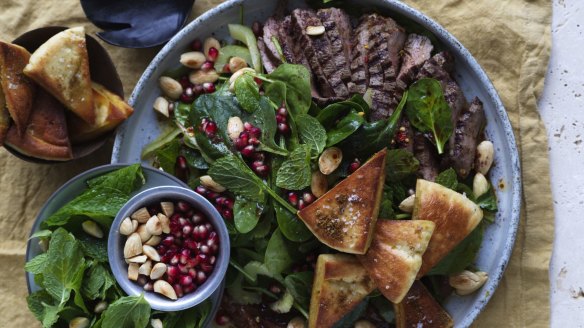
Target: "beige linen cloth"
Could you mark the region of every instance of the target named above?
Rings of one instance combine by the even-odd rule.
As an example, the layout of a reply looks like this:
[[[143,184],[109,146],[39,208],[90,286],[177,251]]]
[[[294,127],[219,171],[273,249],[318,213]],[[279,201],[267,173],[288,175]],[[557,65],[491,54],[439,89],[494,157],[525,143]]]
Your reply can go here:
[[[553,238],[553,213],[550,188],[546,132],[537,110],[537,99],[541,93],[550,51],[551,2],[547,0],[442,0],[405,0],[409,5],[413,6],[435,19],[452,33],[472,52],[494,83],[509,114],[519,146],[523,172],[524,190],[521,224],[515,249],[503,280],[494,296],[476,322],[476,327],[549,327],[549,292],[548,267]],[[78,161],[57,165],[40,165],[23,162],[0,148],[0,293],[2,300],[0,307],[1,327],[35,327],[39,325],[28,311],[25,299],[27,292],[23,269],[27,238],[37,212],[52,192],[70,178],[84,170],[110,162],[111,143],[96,154]],[[53,25],[66,26],[85,25],[91,34],[98,30],[85,18],[78,0],[0,0],[0,39],[8,41],[31,29]],[[128,96],[146,66],[159,49],[134,50],[115,47],[105,44],[118,69]],[[214,0],[196,0],[192,16],[193,18],[222,1]]]

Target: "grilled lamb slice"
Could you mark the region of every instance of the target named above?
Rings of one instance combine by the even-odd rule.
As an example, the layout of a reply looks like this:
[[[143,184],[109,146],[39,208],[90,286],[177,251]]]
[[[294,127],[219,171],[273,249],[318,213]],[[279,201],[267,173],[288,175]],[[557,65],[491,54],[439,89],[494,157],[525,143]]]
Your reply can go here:
[[[450,53],[446,51],[438,53],[424,63],[421,68],[417,76],[416,80],[423,78],[433,78],[437,80],[442,84],[443,88],[448,82],[452,80],[451,73],[454,67],[454,59]]]
[[[416,131],[414,138],[413,147],[415,157],[419,162],[418,176],[428,181],[434,182],[439,173],[439,166],[438,155],[436,151],[436,148],[424,134]]]
[[[422,66],[431,56],[431,51],[433,50],[433,46],[429,38],[425,36],[414,34],[409,34],[404,46],[402,64],[397,79],[398,87],[404,91],[414,80],[419,70]]]
[[[277,65],[281,64],[280,55],[278,52],[277,48],[272,39],[275,38],[279,41],[280,45],[286,40],[281,38],[280,33],[281,24],[274,18],[270,17],[265,23],[263,27],[263,36],[262,41],[265,45],[265,51],[259,50],[268,57],[272,58],[272,62]],[[286,58],[289,60],[294,58]]]
[[[354,32],[353,39],[353,45],[351,51],[351,60],[350,64],[351,74],[351,82],[349,85],[349,90],[351,93],[355,93],[363,95],[366,91],[369,82],[368,59],[368,54],[369,40],[371,36],[371,22],[368,18],[370,17],[366,15],[361,17],[360,22]]]
[[[322,22],[330,42],[332,51],[335,57],[335,62],[339,65],[338,69],[341,70],[341,77],[344,83],[346,84],[351,82],[351,77],[349,64],[350,60],[351,34],[352,29],[349,16],[342,10],[337,8],[326,8],[317,11],[317,15]]]
[[[346,61],[342,53],[335,54],[326,33],[319,35],[307,35],[307,29],[311,26],[323,26],[322,22],[316,15],[314,11],[306,9],[296,9],[291,13],[294,36],[295,46],[300,47],[303,51],[318,81],[327,80],[333,91],[334,95],[342,97],[349,97],[349,92],[343,80],[344,76],[349,76],[350,73],[345,65]]]
[[[265,43],[262,36],[257,39],[258,50],[259,48],[261,59],[262,59],[262,63],[267,73],[271,73],[281,62],[278,58],[273,58],[272,54]]]
[[[485,125],[486,121],[483,104],[478,97],[475,97],[467,110],[460,115],[454,130],[453,137],[449,141],[450,148],[448,154],[450,163],[457,173],[462,178],[466,178],[473,167],[476,149],[479,137]]]
[[[449,80],[443,88],[445,99],[452,111],[452,121],[454,127],[458,119],[463,110],[469,106],[459,85],[453,80]]]

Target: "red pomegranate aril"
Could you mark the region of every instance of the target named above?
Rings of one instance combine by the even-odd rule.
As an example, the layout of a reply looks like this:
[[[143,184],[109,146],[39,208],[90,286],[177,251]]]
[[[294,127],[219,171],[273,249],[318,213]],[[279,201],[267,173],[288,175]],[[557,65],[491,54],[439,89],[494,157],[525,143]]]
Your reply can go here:
[[[305,200],[301,199],[298,201],[297,208],[300,210],[304,209],[307,205],[304,201]]]
[[[203,272],[208,273],[212,272],[212,271],[214,267],[215,266],[208,263],[203,263],[199,265],[201,266],[200,267]]]
[[[252,124],[248,122],[244,122],[244,130],[249,132],[253,126]]]
[[[252,126],[250,130],[249,129],[250,137],[252,137],[259,138],[261,135],[261,129],[257,128],[259,127]],[[251,143],[251,140],[250,141]]]
[[[191,44],[191,49],[194,51],[201,51],[202,49],[202,43],[200,39],[195,39]]]
[[[288,135],[290,132],[290,128],[288,124],[284,123],[278,123],[277,126],[278,132],[283,135]]]
[[[192,87],[192,84],[189,79],[187,75],[183,76],[179,79],[179,82],[183,88],[184,89],[191,87]]]
[[[216,91],[216,88],[214,84],[209,82],[205,82],[207,83],[203,83],[203,89],[205,93],[212,93]]]
[[[297,206],[298,204],[298,196],[297,194],[293,192],[289,192],[288,195],[288,200],[293,206]]]
[[[183,230],[172,233],[175,238],[179,238],[179,239],[183,237],[182,231]],[[176,241],[175,242],[176,244]]]
[[[221,197],[216,198],[215,203],[216,201],[216,204],[220,206],[224,206],[224,204],[227,198],[223,196],[219,196]]]
[[[170,235],[168,235],[161,241],[162,245],[169,246],[173,245],[174,243],[174,236]]]
[[[177,277],[173,277],[167,276],[165,279],[168,283],[172,285],[173,284],[175,283],[178,278]]]
[[[218,197],[220,196],[219,193],[214,192],[210,191],[207,194],[207,198],[210,200],[214,200]]]
[[[255,152],[255,147],[252,145],[247,145],[249,146],[245,146],[241,151],[242,156],[246,157],[247,158],[252,158]]]
[[[203,128],[205,133],[209,138],[213,138],[216,135],[217,131],[217,127],[216,123],[212,121],[208,121],[207,123],[203,125]]]
[[[210,232],[208,237],[207,244],[208,245],[210,246],[211,243],[216,244],[218,241],[218,236],[216,232],[215,231],[211,231],[213,232]]]
[[[167,267],[167,273],[166,271],[167,276],[172,277],[177,277],[179,273],[179,270],[177,266],[175,266],[171,265]]]
[[[186,236],[191,234],[193,230],[193,227],[189,225],[185,225],[182,229],[182,234]]]
[[[233,211],[229,209],[224,209],[221,213],[224,218],[229,220],[233,219]]]
[[[287,121],[287,119],[285,115],[281,115],[279,114],[277,115],[276,116],[276,122],[279,123],[286,123]]]
[[[196,267],[199,263],[199,262],[196,257],[195,258],[191,258],[187,260],[187,266],[191,268],[192,268]]]
[[[205,90],[201,84],[195,84],[193,87],[193,91],[196,96],[198,96],[204,93]]]
[[[197,274],[197,273],[196,269],[192,268],[191,267],[188,271],[188,275],[192,278],[196,278]]]
[[[356,159],[352,162],[351,162],[348,168],[349,173],[353,173],[359,168],[361,164],[359,160],[357,159]]]
[[[192,250],[196,250],[198,247],[196,241],[192,240],[187,240],[184,242],[184,246]]]
[[[189,177],[190,172],[187,161],[185,157],[181,155],[180,155],[176,157],[175,168],[175,174],[178,179],[184,182],[187,182]],[[158,211],[154,210],[155,213],[151,213],[152,216],[161,211]]]
[[[269,173],[269,166],[264,164],[265,165],[261,165],[256,168],[255,171],[258,175],[262,177],[266,177]]]
[[[224,204],[225,207],[229,209],[233,209],[234,204],[234,200],[230,198],[227,198]]]
[[[180,284],[177,283],[173,285],[173,289],[174,289],[177,296],[179,298],[184,296],[184,293],[182,288]]]
[[[189,269],[189,268],[186,264],[186,263],[184,264],[180,263],[182,264],[178,264],[177,267],[180,272],[180,273],[185,274],[187,274]]]
[[[211,250],[212,255],[213,254],[216,254],[219,248],[218,244],[214,244],[210,246],[209,246]]]
[[[303,195],[303,199],[306,204],[310,204],[316,200],[315,196],[311,194],[313,193],[307,192],[306,191]]]
[[[207,192],[207,189],[205,187],[201,186],[197,186],[195,189],[195,192],[203,196],[205,196]]]
[[[211,256],[209,259],[209,263],[210,265],[214,265],[216,261],[216,257],[215,256]]]
[[[218,314],[215,319],[215,322],[216,324],[221,326],[226,325],[229,323],[230,323],[230,318],[225,315],[220,315]]]
[[[178,201],[176,205],[177,205],[177,209],[182,212],[186,212],[190,210],[191,209],[191,205],[188,203],[184,201]]]
[[[194,101],[195,97],[193,90],[189,87],[187,87],[180,97],[180,101],[184,103],[191,103]]]
[[[162,244],[158,244],[160,245],[156,246],[156,249],[159,254],[165,254],[167,250],[168,250],[166,246]]]
[[[222,71],[224,73],[231,73],[230,66],[229,68],[229,63],[227,63],[223,66]]]
[[[207,275],[202,271],[198,271],[197,274],[196,281],[199,285],[204,283],[207,279]]]
[[[214,229],[211,223],[206,223],[203,225],[207,228],[208,232],[214,231]]]
[[[204,220],[204,216],[200,213],[196,212],[198,213],[194,213],[192,217],[192,222],[195,224],[197,224],[203,221]]]
[[[195,258],[198,262],[199,264],[204,263],[205,263],[209,260],[208,259],[207,255],[199,253],[200,254],[197,254]]]
[[[278,107],[277,114],[280,115],[281,115],[285,117],[287,116],[287,109],[284,107],[280,107],[279,109]]]
[[[256,77],[254,77],[254,80],[258,86],[260,86],[264,83],[263,82],[260,78]]]
[[[193,282],[193,280],[191,276],[187,275],[182,275],[179,281],[182,286],[187,286],[192,284]]]
[[[177,265],[179,263],[180,259],[179,255],[174,255],[170,260],[170,264],[175,265]]]
[[[239,136],[235,141],[235,145],[236,149],[241,151],[244,148],[249,144],[249,134],[246,132],[241,132]]]
[[[208,254],[210,253],[210,249],[209,246],[205,245],[201,245],[199,248],[200,252],[204,254]]]
[[[249,140],[249,145],[251,145],[256,146],[260,144],[260,143],[259,139],[255,137],[251,137]]]
[[[193,284],[189,284],[191,285],[183,286],[183,290],[184,294],[188,294],[192,292],[196,289],[196,286]]]
[[[207,61],[203,63],[200,69],[204,71],[209,71],[215,68],[213,62],[209,61]]]
[[[219,52],[217,48],[213,47],[211,47],[208,52],[209,58],[214,62],[217,58],[219,54]]]

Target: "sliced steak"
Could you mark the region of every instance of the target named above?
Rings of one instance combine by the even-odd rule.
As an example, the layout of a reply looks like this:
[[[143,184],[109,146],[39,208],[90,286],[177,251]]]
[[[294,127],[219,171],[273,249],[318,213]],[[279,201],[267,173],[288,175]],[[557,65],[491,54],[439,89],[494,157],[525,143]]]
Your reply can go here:
[[[431,51],[433,50],[433,46],[429,38],[425,36],[414,34],[409,34],[404,46],[402,64],[397,78],[398,88],[405,90],[413,82],[422,66],[431,56]]]
[[[347,84],[351,82],[350,65],[350,57],[351,33],[352,29],[349,16],[342,10],[337,8],[325,8],[317,11],[317,15],[322,22],[331,45],[331,47],[337,66],[341,73],[341,77],[344,83]]]
[[[422,133],[416,132],[414,136],[413,146],[414,156],[419,162],[418,176],[426,180],[434,182],[439,173],[439,162],[437,153],[436,148],[428,138]]]
[[[279,41],[280,45],[287,40],[280,36],[281,24],[275,18],[271,17],[264,23],[263,30],[263,38],[262,40],[265,45],[265,51],[260,50],[262,53],[262,60],[264,56],[271,58],[271,62],[279,66],[282,62],[276,46],[273,41],[274,37]],[[286,60],[295,59],[293,58],[288,59]]]
[[[350,74],[342,51],[334,54],[331,43],[326,33],[319,35],[307,35],[307,29],[311,26],[323,26],[323,24],[314,11],[306,9],[296,9],[291,14],[292,20],[292,24],[295,46],[302,50],[307,58],[311,68],[318,81],[326,80],[332,89],[335,96],[344,97],[349,97],[349,92],[343,79]]]
[[[449,80],[443,88],[445,99],[452,111],[452,118],[453,126],[455,126],[458,119],[460,115],[463,111],[468,105],[463,93],[459,85],[453,80]]]
[[[263,37],[258,37],[257,41],[258,49],[259,49],[262,62],[264,68],[267,73],[270,73],[282,62],[278,59],[273,57],[273,55],[268,48],[263,39]]]
[[[478,140],[481,132],[485,126],[486,120],[482,103],[478,97],[475,97],[471,103],[469,108],[461,114],[457,122],[453,133],[453,137],[449,140],[449,147],[448,158],[450,163],[457,173],[462,178],[466,178],[473,167]]]
[[[439,81],[444,87],[449,81],[453,80],[450,74],[454,67],[454,59],[450,53],[446,51],[444,51],[434,55],[423,64],[416,78],[416,80],[423,78],[433,78]]]
[[[363,95],[366,91],[369,82],[368,59],[369,40],[371,36],[371,25],[372,21],[368,15],[361,16],[360,22],[354,32],[353,39],[353,45],[351,49],[351,60],[350,64],[351,74],[351,82],[349,85],[349,90],[351,93],[355,93]]]

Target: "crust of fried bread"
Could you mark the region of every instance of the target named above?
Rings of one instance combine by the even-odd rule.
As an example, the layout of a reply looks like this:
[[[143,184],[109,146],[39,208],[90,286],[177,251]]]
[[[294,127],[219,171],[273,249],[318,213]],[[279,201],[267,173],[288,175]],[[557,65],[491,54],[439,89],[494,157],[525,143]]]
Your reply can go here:
[[[29,61],[30,53],[24,48],[20,46],[0,41],[0,84],[4,94],[5,104],[16,127],[19,134],[24,133],[30,117],[36,86],[23,74],[23,70]]]
[[[359,255],[358,258],[375,282],[380,292],[389,300],[394,303],[399,303],[411,287],[422,264],[422,255],[426,250],[435,226],[434,222],[421,220],[383,220],[379,219],[377,224],[371,246],[365,255]]]
[[[420,281],[415,281],[402,302],[394,305],[396,328],[413,328],[417,327],[432,328],[450,328],[454,326],[454,322],[450,316],[432,296]]]
[[[375,284],[361,264],[354,256],[346,254],[323,254],[318,257],[315,274],[311,297],[309,316],[309,328],[324,328],[331,327],[345,315],[353,309],[369,294],[375,289]]]
[[[471,232],[473,231],[483,218],[483,213],[479,206],[469,199],[457,192],[439,184],[420,179],[416,183],[416,194],[412,219],[417,220],[428,220],[434,222],[436,226],[427,249],[422,258],[422,266],[418,274],[418,278],[423,276],[443,258]]]
[[[370,245],[373,234],[373,230],[376,224],[385,176],[385,157],[388,150],[384,149],[374,155],[356,171],[310,205],[298,212],[298,215],[319,240],[330,247],[343,252],[355,254],[364,254]]]
[[[86,46],[85,31],[83,27],[76,27],[60,32],[52,37],[34,52],[24,70],[25,74],[44,88],[65,105],[70,110],[89,124],[93,124],[95,120],[95,112],[94,114],[88,54]]]
[[[39,89],[34,103],[30,121],[23,135],[18,134],[14,125],[9,129],[6,139],[6,144],[25,155],[37,158],[48,160],[63,161],[73,159],[72,150],[69,141],[65,117],[65,111],[62,104],[59,101],[43,90]]]
[[[114,129],[125,120],[133,113],[133,109],[121,98],[117,95],[112,93],[103,86],[97,83],[93,82],[92,86],[93,92],[93,97],[95,116],[95,120],[94,124],[89,124],[75,116],[68,117],[68,124],[71,141],[74,144],[78,144],[93,140],[106,133]]]
[[[1,147],[4,143],[5,138],[10,126],[11,120],[8,110],[6,108],[6,104],[3,92],[2,91],[0,87],[0,145]]]

